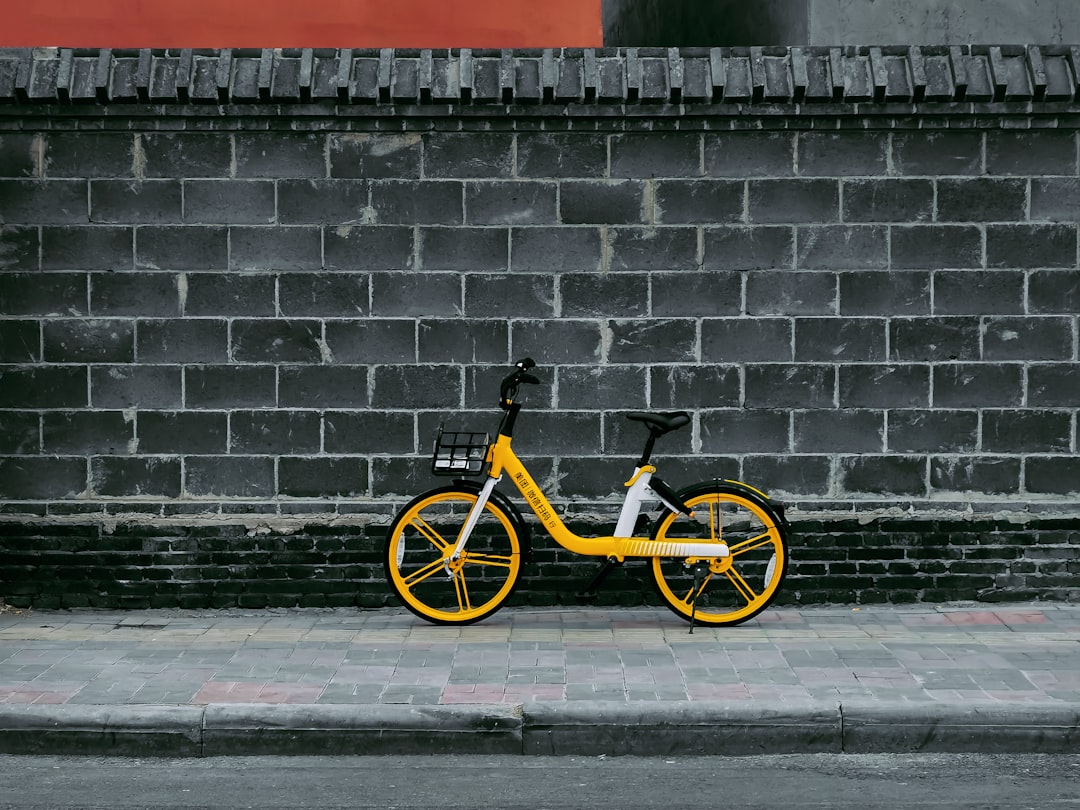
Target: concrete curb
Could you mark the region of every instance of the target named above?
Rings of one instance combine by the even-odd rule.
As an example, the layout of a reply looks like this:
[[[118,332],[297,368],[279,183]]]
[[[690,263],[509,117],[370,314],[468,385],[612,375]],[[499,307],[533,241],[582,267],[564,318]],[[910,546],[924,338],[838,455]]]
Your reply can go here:
[[[672,702],[650,703],[600,702],[536,702],[523,705],[451,705],[357,704],[333,705],[225,704],[202,706],[116,706],[62,705],[0,706],[0,754],[192,757],[255,755],[497,754],[532,755],[748,755],[806,753],[912,753],[917,752],[1050,753],[1075,752],[1080,736],[1080,704],[992,704],[806,703],[765,706],[733,702]]]

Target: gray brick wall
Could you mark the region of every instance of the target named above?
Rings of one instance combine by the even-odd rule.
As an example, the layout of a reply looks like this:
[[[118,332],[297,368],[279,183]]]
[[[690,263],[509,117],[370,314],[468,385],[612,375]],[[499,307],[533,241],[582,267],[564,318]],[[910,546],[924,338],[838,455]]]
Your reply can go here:
[[[888,509],[930,519],[941,510],[1075,515],[1080,483],[1078,448],[1080,129],[1076,49],[886,50],[476,53],[0,53],[0,511],[11,520],[116,521],[133,512],[198,522],[232,514],[382,521],[405,496],[431,485],[427,455],[438,423],[493,429],[496,382],[515,358],[532,355],[546,384],[531,391],[516,445],[558,502],[586,512],[618,497],[641,440],[621,416],[626,409],[689,409],[693,427],[660,442],[662,471],[676,484],[716,476],[746,479],[796,505],[795,516],[856,512],[871,521]]]

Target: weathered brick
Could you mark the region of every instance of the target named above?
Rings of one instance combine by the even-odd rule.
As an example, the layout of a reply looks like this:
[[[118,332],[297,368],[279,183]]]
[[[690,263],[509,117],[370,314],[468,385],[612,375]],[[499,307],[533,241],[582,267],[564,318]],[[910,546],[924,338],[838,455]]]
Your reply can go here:
[[[1034,407],[1076,407],[1076,391],[1080,389],[1080,365],[1073,363],[1034,363],[1027,367],[1027,377],[1028,405]]]
[[[888,265],[888,231],[885,226],[845,225],[829,225],[797,228],[796,264],[800,269],[813,270],[826,270],[849,269],[856,270],[885,269]]]
[[[253,133],[239,133],[234,136],[235,162],[235,173],[237,177],[270,178],[327,178],[326,147],[326,136],[318,133],[307,133],[257,132]]]
[[[604,134],[546,133],[519,133],[517,141],[518,174],[523,177],[546,178],[594,178],[603,177],[607,168],[607,138]]]
[[[31,177],[38,174],[38,145],[40,136],[29,133],[13,133],[5,132],[0,138],[0,177]]]
[[[136,354],[140,363],[223,363],[229,361],[229,348],[228,325],[225,320],[199,319],[148,319],[139,321]]]
[[[40,229],[35,226],[28,227],[8,226],[0,225],[0,271],[37,271],[40,267]]]
[[[222,270],[229,268],[229,234],[227,228],[208,226],[141,226],[136,233],[135,265],[140,269],[159,270]]]
[[[529,320],[513,321],[511,325],[512,357],[532,356],[540,365],[549,366],[564,363],[595,364],[600,362],[603,340],[601,322],[594,320],[577,320],[562,318],[555,320]]]
[[[509,325],[504,321],[454,318],[450,319],[422,319],[418,326],[418,360],[422,363],[442,363],[447,362],[470,363],[508,363],[507,351],[509,336]]]
[[[110,271],[132,269],[134,230],[130,227],[104,226],[46,226],[41,228],[41,258],[40,265],[42,270],[75,270],[84,271],[103,270]],[[32,266],[18,267],[13,269],[36,269],[38,263],[34,262]]]
[[[325,265],[327,269],[388,271],[410,269],[414,262],[414,229],[410,227],[390,226],[344,226],[326,230],[324,235],[325,249]]]
[[[390,225],[410,225],[414,224],[431,225],[460,225],[463,221],[464,190],[462,182],[443,180],[381,180],[371,183],[371,211],[376,223]]]
[[[729,132],[725,133],[707,133],[704,137],[704,160],[705,174],[714,177],[788,177],[794,174],[795,135],[785,132]]]
[[[789,493],[795,496],[800,496],[804,493],[815,498],[829,495],[832,488],[831,462],[828,456],[815,455],[765,454],[747,456],[743,463],[742,477],[763,486],[771,493]]]
[[[196,409],[225,409],[249,407],[268,407],[276,404],[274,366],[203,365],[185,367],[184,407]]]
[[[87,182],[83,180],[53,180],[47,181],[12,179],[0,179],[0,222],[11,225],[27,224],[39,225],[85,224],[90,220],[87,199]]]
[[[0,425],[0,454],[7,455],[32,456],[41,452],[40,419],[38,413],[11,411],[5,413],[3,421]]]
[[[178,277],[172,274],[152,273],[96,273],[90,275],[90,310],[94,316],[141,316],[178,316],[180,312],[180,299]]]
[[[566,274],[561,277],[560,282],[562,305],[562,315],[569,317],[594,316],[645,315],[648,309],[648,277],[637,274]]]
[[[896,179],[875,178],[871,179],[845,179],[842,183],[842,214],[845,222],[901,222],[908,223],[929,221],[934,215],[934,185],[930,179]]]
[[[1074,222],[1080,221],[1080,178],[1072,177],[1036,177],[1031,179],[1031,220]]]
[[[322,358],[322,325],[319,321],[296,319],[240,319],[233,321],[231,329],[231,354],[234,361],[244,363],[292,363],[297,362],[320,363]]]
[[[369,197],[369,184],[363,180],[342,179],[292,180],[284,179],[277,182],[277,221],[282,225],[305,224],[328,224],[333,225],[364,223],[368,215]]]
[[[46,362],[62,362],[129,363],[134,361],[134,322],[129,320],[107,319],[64,319],[47,322],[42,327],[43,357]]]
[[[700,364],[680,365],[649,365],[650,407],[668,409],[691,409],[736,407],[739,403],[741,385],[739,367],[732,365]]]
[[[1076,135],[1071,131],[1057,131],[1050,129],[1039,129],[1028,131],[989,131],[986,136],[986,171],[992,175],[1077,175]]]
[[[701,449],[707,453],[785,453],[790,451],[790,415],[787,411],[763,409],[759,410],[720,409],[702,411],[700,415]]]
[[[333,454],[409,454],[415,452],[415,420],[412,413],[380,411],[353,411],[349,412],[326,412],[325,417],[325,452]]]
[[[558,185],[550,182],[536,181],[477,181],[465,183],[465,209],[468,223],[474,225],[542,225],[555,224],[558,220]]]
[[[717,362],[734,363],[761,361],[781,362],[791,360],[793,356],[793,325],[789,319],[773,318],[712,318],[701,321],[701,361],[706,362]]]
[[[560,409],[573,409],[596,410],[646,408],[646,374],[644,368],[625,366],[562,366],[557,371],[558,402]]]
[[[472,318],[481,317],[549,318],[554,316],[555,296],[555,280],[553,276],[538,275],[470,274],[465,275],[464,316]]]
[[[183,391],[182,370],[180,366],[128,366],[95,366],[90,370],[91,398],[94,408],[157,408],[164,409],[179,408],[183,406]],[[82,391],[82,404],[86,405],[86,393]],[[85,375],[80,382],[85,389]]]
[[[224,316],[272,316],[276,314],[274,278],[268,275],[227,273],[190,273],[185,275],[184,314],[189,317]]]
[[[891,240],[891,268],[898,269],[982,268],[982,256],[982,235],[978,227],[969,225],[915,225],[911,226],[892,226],[890,230]]]
[[[1075,267],[1077,252],[1077,231],[1074,224],[991,224],[986,226],[987,267],[1039,268],[1044,267]]]
[[[280,460],[279,479],[279,491],[282,496],[323,499],[329,497],[356,497],[366,495],[369,487],[367,459],[350,458],[295,458],[285,457]]]
[[[884,413],[878,410],[847,409],[843,410],[826,410],[794,411],[793,418],[794,451],[800,453],[880,453],[884,451]]]
[[[960,407],[1000,407],[1019,406],[1023,399],[1023,368],[1019,363],[950,363],[933,366],[933,407],[955,408]]]
[[[1010,317],[988,318],[985,323],[983,355],[986,360],[1066,360],[1073,358],[1073,328],[1071,319],[1064,317]]]
[[[422,137],[417,134],[397,134],[389,133],[351,134],[331,134],[329,141],[330,173],[332,177],[353,178],[392,178],[419,179],[422,159]]]
[[[790,223],[824,223],[836,221],[839,217],[839,181],[831,179],[779,179],[775,180],[750,180],[748,186],[748,202],[749,222],[757,224]]]
[[[659,272],[651,274],[651,314],[658,317],[669,316],[706,316],[739,315],[742,310],[742,274],[734,272]]]
[[[932,491],[1008,495],[1015,494],[1021,470],[1021,461],[1017,458],[982,456],[950,456],[932,457],[930,469],[930,485]]]
[[[559,184],[559,209],[562,222],[568,224],[627,224],[642,223],[647,220],[645,205],[645,182],[633,180],[565,180]]]
[[[973,271],[944,271],[934,274],[934,314],[947,315],[1017,314],[1024,312],[1024,297],[1025,281],[1023,273],[1017,272]]]
[[[1080,270],[1064,270],[1034,271],[1028,275],[1028,303],[1030,314],[1068,314],[1080,311]]]
[[[432,178],[509,178],[513,171],[513,136],[506,133],[434,133],[424,138],[424,176]]]
[[[390,363],[415,363],[417,356],[416,320],[380,318],[367,320],[331,321],[326,322],[326,341],[335,362],[371,364]]]
[[[745,369],[745,404],[747,408],[836,408],[836,367],[822,364],[788,364],[775,362],[764,364],[748,364]]]
[[[307,226],[271,227],[255,227],[237,226],[229,229],[228,266],[235,270],[313,270],[322,268],[322,235],[319,228]],[[187,268],[189,269],[214,269],[211,267]],[[227,265],[217,264],[218,269]]]
[[[1071,448],[1071,415],[1064,411],[1024,410],[996,410],[986,409],[983,413],[981,450],[991,453],[1068,453]]]
[[[884,273],[877,271],[856,272],[839,273],[839,313],[843,315],[928,315],[930,311],[931,289],[931,274],[927,272],[913,272],[895,271]]]
[[[980,358],[980,323],[977,317],[944,317],[924,318],[893,318],[890,323],[890,340],[891,360],[901,362],[975,360]]]
[[[1026,490],[1032,493],[1062,495],[1075,495],[1080,493],[1080,458],[1074,455],[1063,457],[1034,457],[1028,458],[1025,465],[1024,484]]]
[[[895,365],[873,364],[869,365],[841,365],[839,369],[839,407],[844,408],[888,408],[925,407],[930,404],[930,365]],[[941,403],[946,404],[963,404],[959,403]]]
[[[373,408],[417,410],[427,408],[454,407],[459,403],[462,384],[460,367],[448,365],[382,365],[373,369],[373,383],[371,404]]]
[[[286,273],[281,275],[278,282],[280,314],[287,316],[362,317],[367,315],[369,307],[369,277],[365,274]]]
[[[224,178],[230,176],[233,155],[232,136],[226,133],[171,132],[152,132],[139,134],[143,160],[142,170],[145,177],[176,178]]]
[[[153,496],[169,498],[179,498],[181,490],[181,464],[179,459],[148,457],[126,458],[106,456],[91,458],[91,489],[95,495],[106,497],[134,497]]]
[[[887,154],[889,146],[889,139],[886,133],[841,132],[837,133],[801,132],[798,137],[798,173],[803,177],[861,175],[886,175]]]
[[[69,499],[83,495],[87,487],[87,469],[86,460],[81,458],[56,458],[13,457],[0,459],[0,498],[14,501],[40,499]]]
[[[131,444],[134,438],[134,428],[132,420],[119,411],[62,411],[44,413],[42,421],[43,452],[52,455],[127,455],[131,450]]]
[[[666,224],[696,223],[707,224],[742,221],[744,213],[744,182],[739,180],[662,180],[656,182],[655,197],[656,215],[657,221]]]
[[[610,169],[612,177],[646,178],[655,177],[684,177],[701,176],[701,137],[695,134],[683,133],[659,133],[654,135],[620,134],[612,136],[610,142]]]
[[[531,410],[522,415],[522,430],[519,436],[515,436],[515,450],[525,456],[551,454],[579,454],[587,456],[599,455],[601,447],[601,415],[595,411],[549,411]],[[528,461],[529,468],[541,466]]]
[[[97,133],[81,131],[48,133],[45,142],[45,172],[47,177],[135,177],[135,140],[131,134],[119,133]]]
[[[601,237],[599,228],[579,226],[561,226],[557,227],[516,227],[511,229],[511,270],[515,272],[595,272],[601,268]]]
[[[886,355],[886,320],[881,318],[796,318],[794,324],[795,360],[810,362],[883,362]]]
[[[837,287],[836,276],[831,273],[791,271],[755,271],[746,274],[746,313],[753,316],[770,315],[834,315],[837,309]]]
[[[888,411],[887,445],[890,452],[953,453],[974,451],[978,445],[979,415],[977,411],[922,410],[908,410],[897,409]]]
[[[921,456],[861,455],[854,457],[841,457],[840,462],[840,485],[844,493],[854,494],[890,495],[924,497],[927,491],[927,459]]]
[[[993,222],[1022,220],[1026,218],[1027,200],[1027,181],[1023,179],[982,178],[966,179],[941,178],[937,182],[937,220],[944,222]]]
[[[3,276],[0,286],[0,311],[9,316],[37,315],[50,316],[75,316],[87,314],[87,278],[86,274],[66,273],[8,273]]]
[[[935,130],[933,131],[903,132],[894,134],[892,146],[894,167],[897,173],[905,175],[923,175],[968,176],[981,174],[983,163],[983,134],[975,131]]]
[[[0,325],[0,363],[32,363],[41,361],[41,322],[29,320],[1,320]]]
[[[614,320],[609,322],[611,339],[608,351],[608,363],[686,362],[693,362],[698,355],[696,322],[689,319],[644,319],[640,320]]]
[[[161,179],[136,181],[124,180],[95,180],[90,182],[89,221],[112,224],[169,224],[182,222],[182,186],[179,180]]]
[[[368,403],[368,368],[364,366],[320,366],[301,365],[297,366],[283,366],[279,368],[279,406],[287,408],[365,408]],[[401,357],[394,357],[394,362],[399,361]]]
[[[420,228],[420,263],[425,271],[488,272],[504,272],[508,269],[509,253],[509,229],[493,227],[462,227],[448,228]]]
[[[319,452],[321,448],[321,419],[318,413],[307,411],[284,410],[280,411],[256,410],[237,410],[229,415],[229,452],[238,455],[267,455],[310,454]]]
[[[183,182],[183,222],[191,224],[246,224],[255,225],[272,223],[276,216],[275,186],[273,182],[260,180],[188,179]]]
[[[147,411],[138,413],[136,430],[139,453],[174,455],[179,454],[192,455],[213,455],[226,453],[228,449],[228,416],[222,412],[171,411],[167,412]]]
[[[422,316],[452,316],[460,314],[462,307],[462,278],[456,273],[387,273],[374,275],[371,280],[371,315],[383,317]]]
[[[610,254],[609,267],[612,271],[674,270],[697,269],[700,265],[698,258],[698,229],[682,227],[649,227],[645,228],[617,227],[608,230],[608,242]]]
[[[191,456],[185,459],[183,489],[185,494],[196,497],[205,497],[209,496],[230,497],[268,498],[275,494],[275,463],[272,457]]]
[[[792,268],[794,256],[794,227],[720,227],[704,229],[704,245],[703,268],[707,270],[739,270]]]

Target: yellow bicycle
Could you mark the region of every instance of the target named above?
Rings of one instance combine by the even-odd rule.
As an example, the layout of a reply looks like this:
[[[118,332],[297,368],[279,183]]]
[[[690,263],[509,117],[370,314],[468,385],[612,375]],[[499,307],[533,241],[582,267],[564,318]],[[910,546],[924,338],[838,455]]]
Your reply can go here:
[[[439,431],[433,456],[433,473],[456,477],[450,485],[428,491],[411,500],[395,517],[389,529],[385,549],[385,569],[390,586],[410,612],[435,624],[466,624],[482,620],[498,610],[514,592],[531,549],[529,528],[514,503],[494,487],[506,476],[515,485],[543,527],[560,546],[575,553],[603,558],[604,562],[585,592],[593,594],[608,572],[628,559],[645,558],[661,599],[676,613],[692,623],[733,626],[758,614],[770,604],[781,587],[788,563],[788,528],[782,506],[757,489],[737,481],[719,479],[697,483],[677,491],[660,479],[650,459],[656,439],[691,422],[688,412],[635,412],[625,415],[649,429],[644,450],[630,479],[613,536],[583,537],[570,530],[511,447],[520,405],[516,400],[521,383],[538,384],[533,361],[525,357],[501,383],[499,403],[504,412],[494,444],[485,433]],[[640,533],[649,525],[641,507],[659,501],[660,513],[647,536]],[[469,476],[484,475],[482,484],[468,480]]]

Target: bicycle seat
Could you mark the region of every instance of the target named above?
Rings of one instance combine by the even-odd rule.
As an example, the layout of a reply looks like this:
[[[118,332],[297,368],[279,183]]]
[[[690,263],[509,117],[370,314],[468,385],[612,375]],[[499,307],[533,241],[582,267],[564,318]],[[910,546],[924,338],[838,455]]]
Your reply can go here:
[[[644,423],[657,435],[661,435],[687,425],[692,421],[690,415],[684,411],[654,413],[646,412],[634,412],[626,414],[627,419]]]

